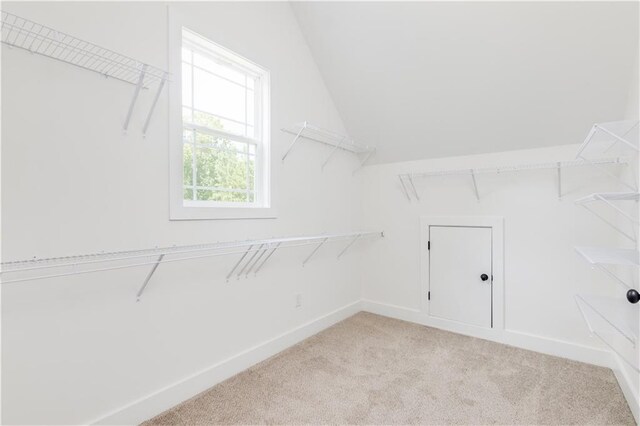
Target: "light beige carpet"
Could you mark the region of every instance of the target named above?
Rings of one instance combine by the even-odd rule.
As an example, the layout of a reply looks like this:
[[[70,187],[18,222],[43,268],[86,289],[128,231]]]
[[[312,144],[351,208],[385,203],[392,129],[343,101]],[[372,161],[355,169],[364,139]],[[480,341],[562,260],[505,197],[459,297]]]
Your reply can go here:
[[[613,375],[610,370],[366,313],[360,313],[239,374],[145,423],[145,425],[249,424],[604,424],[636,424]]]

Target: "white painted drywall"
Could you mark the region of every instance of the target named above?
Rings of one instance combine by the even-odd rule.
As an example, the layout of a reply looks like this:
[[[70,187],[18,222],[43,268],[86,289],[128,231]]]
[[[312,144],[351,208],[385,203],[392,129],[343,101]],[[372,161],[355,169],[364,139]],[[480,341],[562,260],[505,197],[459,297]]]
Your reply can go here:
[[[556,170],[544,170],[498,175],[477,175],[480,201],[475,200],[471,179],[467,177],[438,177],[415,180],[421,202],[409,202],[401,190],[397,174],[432,170],[498,166],[573,159],[577,145],[389,164],[369,167],[365,172],[366,185],[363,206],[366,222],[385,228],[385,239],[367,251],[374,259],[366,270],[363,299],[412,310],[421,310],[420,263],[420,216],[504,216],[505,328],[510,331],[595,348],[603,347],[596,337],[591,337],[574,300],[574,294],[581,293],[610,295],[619,289],[607,277],[591,269],[574,251],[574,245],[614,245],[618,238],[607,226],[585,210],[574,205],[573,200],[590,192],[617,189],[614,184],[589,168],[565,170],[562,176],[564,199],[558,200]]]
[[[162,95],[145,140],[140,131],[152,94],[143,92],[127,136],[120,130],[134,87],[74,67],[16,49],[2,48],[2,247],[3,261],[158,246],[354,230],[360,228],[359,177],[350,176],[356,160],[339,152],[321,173],[320,164],[331,149],[314,144],[299,144],[283,164],[278,160],[292,139],[277,129],[305,119],[340,132],[342,125],[288,3],[211,3],[175,5],[192,18],[196,31],[271,70],[273,203],[280,213],[276,220],[200,221],[169,222],[167,91]],[[358,248],[338,262],[335,256],[343,246],[324,246],[305,268],[300,265],[312,247],[277,252],[258,277],[225,283],[223,278],[236,260],[232,257],[162,265],[154,276],[140,304],[134,297],[147,272],[145,268],[2,286],[2,418],[4,424],[69,424],[89,422],[229,357],[360,299]],[[4,9],[166,69],[167,9],[165,3],[6,3]],[[294,309],[295,293],[303,294],[302,308]]]
[[[596,122],[614,121],[623,116],[630,72],[638,47],[638,2],[458,2],[294,2],[294,11],[343,120],[353,138],[379,147],[373,163],[385,163],[571,144],[584,136],[584,129]]]

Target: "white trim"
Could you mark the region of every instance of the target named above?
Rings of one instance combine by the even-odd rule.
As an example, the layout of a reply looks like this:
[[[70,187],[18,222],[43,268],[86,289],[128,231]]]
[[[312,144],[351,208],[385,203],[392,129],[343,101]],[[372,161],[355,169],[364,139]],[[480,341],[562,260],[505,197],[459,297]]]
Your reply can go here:
[[[628,377],[629,369],[624,361],[616,354],[612,353],[614,365],[612,368],[618,383],[633,415],[635,419],[636,423],[640,423],[640,396],[637,390],[633,384],[633,380]],[[636,374],[635,372],[631,374]]]
[[[481,333],[477,327],[470,327],[467,331],[452,326],[446,322],[438,322],[416,309],[409,308],[362,299],[299,326],[209,367],[106,414],[88,424],[138,424],[174,406],[272,356],[291,346],[361,311],[368,312],[388,317],[468,335],[550,355],[613,369],[627,400],[632,401],[635,396],[629,381],[618,363],[609,351],[549,338],[508,330],[500,330],[500,333]],[[632,406],[632,412],[637,413]]]
[[[256,105],[256,111],[261,111],[262,116],[255,120],[255,126],[261,140],[256,149],[256,182],[255,191],[256,203],[251,204],[245,203],[231,204],[223,203],[195,206],[184,203],[182,151],[183,147],[182,135],[183,129],[182,117],[181,74],[181,58],[183,18],[176,9],[168,6],[168,59],[170,71],[175,78],[168,90],[169,98],[169,220],[246,219],[273,219],[277,217],[277,211],[272,205],[271,183],[270,122],[270,78],[269,71],[256,65],[232,52],[235,58],[240,58],[242,63],[247,66],[258,67],[266,72],[261,76],[256,92],[262,87],[261,105]],[[215,45],[227,54],[224,47]],[[234,134],[231,139],[237,138]],[[261,122],[263,126],[257,126]]]
[[[493,282],[492,301],[493,305],[492,312],[492,318],[493,328],[489,329],[461,324],[455,322],[433,318],[434,324],[445,322],[450,323],[452,327],[459,329],[461,334],[467,334],[472,331],[461,331],[477,329],[480,334],[487,332],[491,333],[505,328],[504,297],[504,218],[499,216],[420,216],[420,223],[421,242],[420,253],[421,311],[424,315],[429,316],[429,302],[428,298],[429,284],[429,252],[426,245],[429,240],[429,226],[488,227],[492,229],[492,268]]]
[[[531,334],[509,330],[490,330],[430,317],[423,313],[418,309],[409,308],[363,299],[362,304],[363,311],[406,321],[487,340],[541,353],[613,369],[615,364],[612,355],[609,351],[597,348]]]
[[[361,301],[357,301],[310,321],[242,352],[191,375],[175,383],[166,386],[123,407],[116,409],[100,418],[87,423],[104,425],[115,424],[138,424],[192,397],[264,360],[337,323],[359,312]]]

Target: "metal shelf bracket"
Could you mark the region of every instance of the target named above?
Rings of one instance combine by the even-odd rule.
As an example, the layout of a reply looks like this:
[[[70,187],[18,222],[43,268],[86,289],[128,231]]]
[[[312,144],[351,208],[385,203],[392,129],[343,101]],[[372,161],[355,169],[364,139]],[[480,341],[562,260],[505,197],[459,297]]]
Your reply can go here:
[[[354,239],[338,254],[337,259],[339,260],[347,251],[352,245],[354,245],[361,236],[361,234],[357,234]]]
[[[156,262],[151,269],[136,296],[138,302],[140,301],[141,297],[145,290],[151,278],[154,274],[159,265],[162,261],[165,255],[161,254],[158,258]]]
[[[304,261],[303,260],[302,266],[305,266],[310,260],[314,255],[328,239],[329,238],[324,238],[309,255]]]

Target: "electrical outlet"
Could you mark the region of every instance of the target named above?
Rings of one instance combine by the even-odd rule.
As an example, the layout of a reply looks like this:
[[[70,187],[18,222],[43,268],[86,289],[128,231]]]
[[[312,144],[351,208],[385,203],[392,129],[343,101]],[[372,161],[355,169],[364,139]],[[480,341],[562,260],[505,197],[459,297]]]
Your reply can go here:
[[[298,308],[302,306],[302,294],[299,293],[295,295],[295,307]]]

